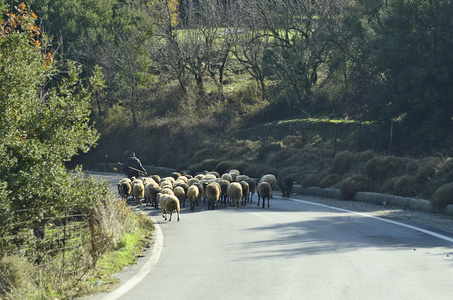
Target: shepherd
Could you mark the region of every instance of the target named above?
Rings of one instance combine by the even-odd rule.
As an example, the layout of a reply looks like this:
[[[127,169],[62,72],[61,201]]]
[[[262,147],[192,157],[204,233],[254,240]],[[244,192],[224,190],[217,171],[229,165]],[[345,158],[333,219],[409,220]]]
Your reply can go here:
[[[123,173],[125,173],[128,178],[132,178],[133,177],[137,178],[141,175],[147,175],[147,172],[138,158],[136,157],[135,152],[132,152],[123,165]]]

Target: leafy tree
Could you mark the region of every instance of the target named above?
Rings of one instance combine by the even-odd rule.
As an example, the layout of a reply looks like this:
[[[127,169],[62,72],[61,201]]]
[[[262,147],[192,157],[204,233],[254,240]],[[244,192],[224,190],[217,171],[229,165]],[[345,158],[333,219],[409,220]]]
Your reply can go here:
[[[368,69],[381,76],[381,91],[371,104],[373,109],[380,114],[376,116],[385,120],[400,119],[405,126],[413,129],[427,127],[430,131],[434,128],[444,129],[451,125],[451,118],[453,114],[453,87],[451,83],[453,79],[453,33],[451,29],[453,10],[453,4],[449,1],[406,0],[407,1],[386,1],[380,4],[378,14],[368,14],[367,23],[372,34],[367,51]]]
[[[23,3],[16,5],[13,10],[9,10],[6,1],[2,1],[0,7],[6,18],[1,20],[0,43],[0,134],[0,219],[0,237],[10,229],[31,228],[40,228],[44,219],[67,209],[90,207],[95,183],[74,180],[66,171],[64,163],[81,151],[86,152],[93,146],[98,138],[98,134],[90,122],[90,89],[83,85],[79,78],[81,71],[81,67],[70,61],[59,64],[53,60],[53,54],[42,52],[46,49],[45,38],[40,33],[39,28],[35,25],[36,15],[28,10]],[[86,197],[78,197],[82,193]]]

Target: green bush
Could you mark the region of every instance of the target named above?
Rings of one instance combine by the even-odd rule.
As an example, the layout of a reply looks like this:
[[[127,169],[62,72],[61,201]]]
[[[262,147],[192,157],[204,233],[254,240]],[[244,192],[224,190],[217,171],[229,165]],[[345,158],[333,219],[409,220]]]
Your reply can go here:
[[[438,189],[436,191],[433,195],[431,199],[431,202],[434,207],[439,208],[444,208],[448,205],[453,203],[453,181],[452,183],[448,183],[443,185]]]
[[[362,191],[366,191],[367,181],[368,181],[366,177],[362,174],[357,174],[343,180],[340,186],[340,191],[342,195],[348,199],[352,199],[357,192]]]
[[[221,161],[215,166],[213,170],[218,172],[221,175],[225,173],[228,170],[233,168],[232,165],[233,164],[229,161]]]
[[[208,171],[212,171],[216,167],[219,162],[217,159],[206,159],[200,163],[192,165],[189,168],[189,169],[192,175],[198,172]]]
[[[407,163],[410,161],[408,158],[404,158],[391,156],[376,156],[367,162],[364,169],[364,172],[370,179],[382,182],[389,178],[402,176],[405,172]]]
[[[394,194],[399,196],[408,197],[412,197],[416,195],[416,183],[414,177],[413,177],[409,175],[404,175],[398,178],[397,178],[395,182],[394,181],[393,192]]]
[[[315,186],[315,187],[319,186],[320,179],[317,175],[311,174],[307,176],[302,180],[302,183],[301,183],[303,187],[311,187]]]
[[[336,184],[341,181],[341,176],[337,174],[329,174],[320,181],[319,186],[321,188],[327,188],[332,186]]]
[[[352,169],[356,162],[356,158],[355,155],[350,152],[342,152],[338,154],[337,154],[333,160],[330,168],[329,173],[342,175],[346,173]]]
[[[373,151],[371,150],[366,150],[366,151],[359,153],[356,155],[357,160],[361,162],[366,162],[370,160],[376,156],[378,155]]]
[[[447,159],[443,164],[437,174],[440,177],[444,177],[447,182],[449,182],[453,181],[453,159]]]
[[[2,299],[11,294],[13,294],[18,297],[20,293],[26,294],[26,292],[30,290],[33,281],[31,275],[33,274],[34,266],[25,259],[16,255],[11,256],[6,256],[0,259],[0,298]]]

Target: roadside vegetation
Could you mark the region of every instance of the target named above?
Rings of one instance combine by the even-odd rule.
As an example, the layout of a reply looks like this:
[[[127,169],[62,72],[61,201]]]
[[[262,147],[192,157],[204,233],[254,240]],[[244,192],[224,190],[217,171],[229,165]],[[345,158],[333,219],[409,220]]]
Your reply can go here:
[[[2,295],[12,298],[22,291],[44,298],[70,297],[96,286],[84,280],[100,281],[91,270],[96,266],[102,270],[111,264],[102,262],[108,250],[128,251],[130,244],[141,244],[150,234],[136,230],[149,222],[109,198],[106,187],[84,176],[78,165],[123,162],[133,150],[144,164],[173,168],[192,173],[213,170],[221,172],[234,168],[255,178],[270,172],[277,176],[290,175],[303,186],[338,187],[347,198],[359,191],[369,191],[430,199],[439,210],[452,202],[453,138],[451,134],[453,111],[452,61],[451,57],[453,4],[447,1],[433,3],[422,0],[271,1],[260,0],[211,1],[143,0],[48,0],[4,1],[0,2],[2,14],[0,26],[0,236]],[[103,215],[98,210],[109,202],[113,205],[111,212],[135,221],[102,249],[97,247],[100,236],[113,236],[98,218]],[[92,268],[76,266],[74,257],[86,257]],[[33,270],[32,274],[20,273],[27,268]],[[69,282],[55,285],[62,278]],[[55,244],[58,251],[50,251]]]

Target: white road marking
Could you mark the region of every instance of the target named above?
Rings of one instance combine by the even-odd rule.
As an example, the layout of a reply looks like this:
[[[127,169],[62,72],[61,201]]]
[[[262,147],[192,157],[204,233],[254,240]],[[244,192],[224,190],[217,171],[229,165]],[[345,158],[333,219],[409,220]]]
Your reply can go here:
[[[364,213],[353,211],[346,209],[339,208],[326,205],[307,201],[295,199],[287,198],[287,200],[318,206],[336,210],[349,213],[357,214],[366,217],[374,219],[393,224],[399,226],[407,228],[421,232],[437,238],[453,243],[453,238],[421,228],[388,219],[383,218]]]
[[[155,236],[155,241],[152,252],[149,259],[134,276],[130,279],[123,285],[121,286],[113,292],[104,297],[103,300],[112,300],[117,299],[133,288],[137,284],[148,274],[153,266],[157,263],[160,258],[163,247],[163,236],[162,231],[160,227],[154,219],[154,224],[156,229]]]

